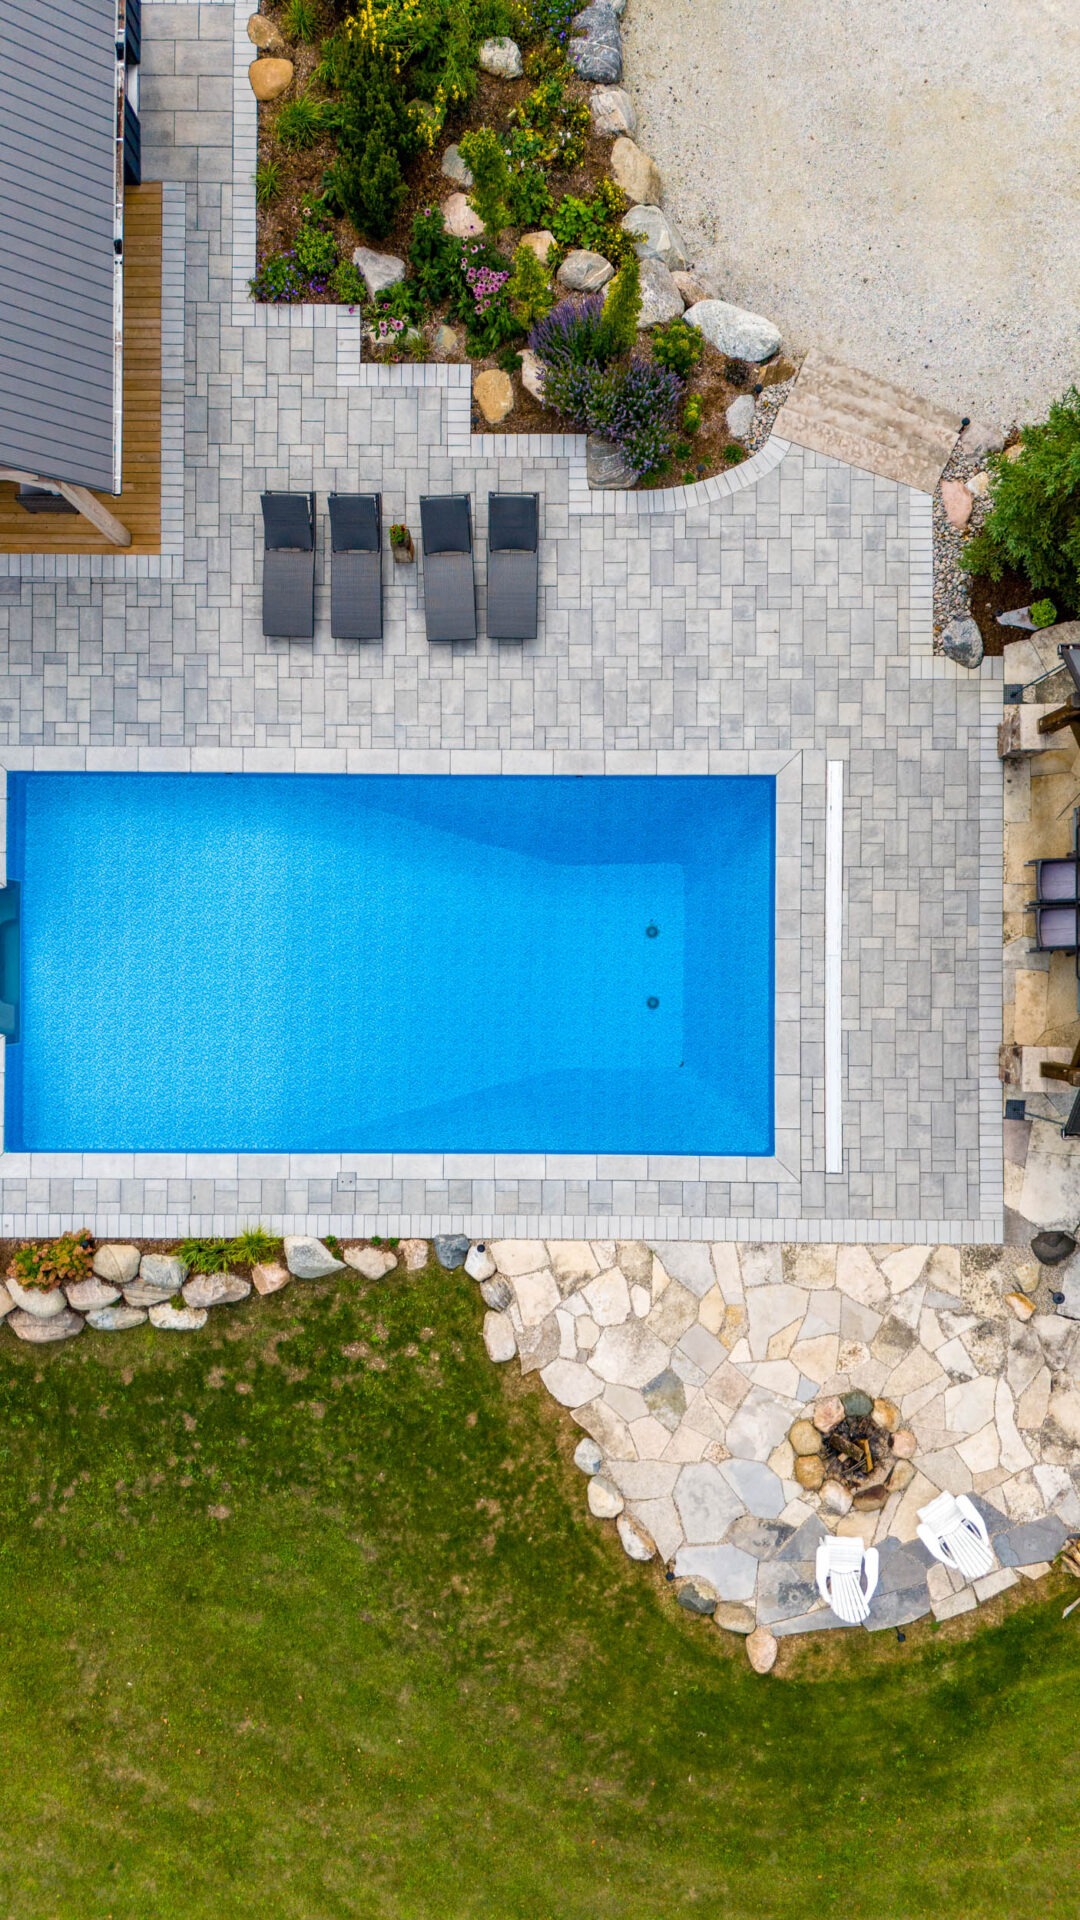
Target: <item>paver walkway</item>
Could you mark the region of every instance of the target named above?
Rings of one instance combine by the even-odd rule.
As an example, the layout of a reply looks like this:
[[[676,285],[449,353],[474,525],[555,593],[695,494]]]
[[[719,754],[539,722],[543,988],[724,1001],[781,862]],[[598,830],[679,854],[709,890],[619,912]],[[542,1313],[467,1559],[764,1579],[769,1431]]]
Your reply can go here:
[[[826,1529],[878,1546],[882,1575],[867,1625],[872,1629],[901,1625],[931,1611],[940,1619],[968,1610],[1024,1577],[1038,1578],[1080,1522],[1080,1396],[1073,1373],[1080,1323],[1052,1311],[1049,1276],[1022,1250],[995,1248],[580,1243],[493,1241],[489,1251],[514,1293],[503,1312],[489,1312],[485,1334],[493,1351],[506,1354],[499,1323],[510,1318],[522,1371],[533,1371],[600,1448],[601,1514],[621,1503],[676,1574],[704,1578],[724,1602],[741,1602],[778,1635],[842,1626],[816,1594],[813,1554]],[[857,1389],[892,1401],[916,1440],[913,1477],[876,1512],[838,1517],[796,1483],[788,1430],[817,1398]],[[933,1560],[916,1538],[917,1511],[942,1490],[974,1497],[987,1522],[998,1566],[972,1587]],[[1029,1290],[1037,1312],[1022,1325],[1004,1299],[1016,1287]],[[639,1537],[629,1536],[626,1550],[644,1558]]]
[[[803,825],[793,847],[802,938],[779,988],[787,1074],[798,1079],[799,1156],[788,1172],[757,1178],[752,1163],[531,1157],[465,1162],[453,1155],[344,1158],[340,1181],[307,1156],[114,1156],[106,1163],[38,1156],[0,1162],[0,1214],[6,1231],[45,1232],[90,1218],[100,1232],[164,1234],[273,1221],[296,1227],[429,1233],[458,1222],[468,1231],[610,1231],[615,1220],[654,1234],[813,1232],[891,1237],[992,1237],[1001,1213],[1000,1127],[979,1129],[986,1082],[985,980],[1001,949],[983,944],[984,886],[999,864],[995,688],[980,678],[941,674],[930,659],[924,503],[903,486],[796,447],[756,485],[723,500],[637,518],[571,512],[566,465],[556,458],[501,457],[451,440],[444,389],[347,385],[325,310],[285,325],[239,324],[233,306],[234,241],[252,206],[251,167],[233,148],[233,7],[151,4],[144,12],[144,171],[184,187],[183,548],[172,578],[140,560],[126,576],[56,579],[30,566],[0,593],[0,744],[10,762],[88,766],[234,766],[241,751],[262,769],[710,772],[718,754],[752,750],[799,756]],[[543,519],[541,640],[531,646],[428,647],[414,570],[391,569],[382,647],[338,645],[327,634],[327,491],[381,488],[385,520],[416,520],[421,493],[465,489],[477,507],[481,608],[486,494],[494,487],[538,489]],[[314,646],[266,642],[260,627],[259,492],[264,488],[316,489],[320,500],[319,620]],[[825,759],[844,762],[843,1171],[825,1173],[823,1105]]]

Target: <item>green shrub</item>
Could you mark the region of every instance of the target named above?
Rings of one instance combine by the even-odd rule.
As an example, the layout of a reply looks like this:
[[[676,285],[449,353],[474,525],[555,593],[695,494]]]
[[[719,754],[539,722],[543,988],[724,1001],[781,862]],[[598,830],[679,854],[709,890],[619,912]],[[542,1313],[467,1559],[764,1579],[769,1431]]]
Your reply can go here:
[[[281,190],[281,177],[279,164],[275,159],[271,159],[258,164],[255,176],[255,195],[257,204],[261,207],[266,207],[277,198]]]
[[[310,283],[327,281],[339,263],[339,249],[334,235],[322,221],[305,207],[302,213],[301,222],[294,241],[294,249],[297,267]]]
[[[323,104],[305,93],[282,106],[275,123],[274,133],[281,146],[288,150],[306,150],[313,146],[324,130],[325,118]]]
[[[414,216],[408,255],[409,267],[419,295],[426,304],[433,306],[452,298],[460,289],[462,241],[447,232],[439,209],[425,208]]]
[[[681,318],[677,317],[653,329],[651,334],[653,357],[683,378],[687,377],[700,360],[704,349],[704,340],[700,331]]]
[[[512,224],[513,216],[510,204],[511,180],[507,156],[498,138],[490,128],[482,127],[463,134],[459,143],[460,155],[473,174],[473,185],[469,193],[469,202],[483,223],[486,231],[493,239],[505,228]]]
[[[317,37],[319,26],[319,10],[312,0],[289,0],[283,12],[283,26],[285,34],[289,39],[305,43],[312,43]]]
[[[390,60],[371,51],[355,36],[338,56],[341,92],[333,117],[339,153],[324,177],[324,191],[334,207],[348,215],[360,232],[378,240],[391,230],[407,191],[402,172],[403,163],[415,150],[419,134],[400,80]]]
[[[693,394],[687,399],[684,409],[682,419],[683,432],[693,435],[699,431],[703,420],[704,410],[704,403],[700,395]]]
[[[1008,567],[1024,573],[1036,595],[1053,596],[1072,608],[1080,604],[1080,394],[1074,386],[1050,408],[1046,422],[1024,429],[1022,454],[1015,461],[996,455],[989,463],[992,477],[990,514],[961,556],[961,564],[968,570],[998,580]]]
[[[611,359],[632,352],[637,343],[641,305],[640,282],[640,263],[636,252],[631,251],[606,290],[602,321],[602,358]]]
[[[738,442],[729,442],[722,448],[722,457],[727,465],[740,463],[746,456],[747,449]]]
[[[544,269],[533,250],[526,245],[519,245],[513,256],[510,278],[506,290],[509,307],[514,318],[522,328],[530,328],[550,311],[554,303],[554,296]]]
[[[368,298],[367,286],[360,271],[351,260],[344,260],[339,261],[330,278],[330,292],[337,303],[355,307],[364,305]]]
[[[378,292],[367,304],[367,318],[373,326],[382,321],[403,322],[410,327],[424,318],[424,302],[416,281],[404,280]]]
[[[568,97],[566,81],[572,77],[572,70],[563,63],[560,70],[544,76],[510,116],[510,152],[516,136],[527,135],[533,144],[531,149],[543,165],[556,167],[569,172],[583,160],[591,119],[588,103]]]
[[[230,1259],[234,1265],[252,1265],[266,1262],[278,1256],[281,1251],[281,1240],[260,1227],[245,1229],[233,1239],[230,1245]]]
[[[46,1244],[25,1243],[15,1250],[7,1271],[8,1277],[16,1280],[23,1287],[48,1292],[63,1284],[74,1283],[88,1277],[92,1271],[93,1241],[88,1229],[69,1232]]]
[[[1033,626],[1038,629],[1052,626],[1057,621],[1057,611],[1053,602],[1048,599],[1040,599],[1031,605],[1029,611]]]
[[[249,285],[252,299],[273,303],[290,303],[303,300],[308,291],[308,281],[298,268],[294,250],[274,252],[266,256]]]
[[[552,202],[542,149],[543,143],[540,136],[528,130],[512,129],[502,140],[508,163],[508,193],[512,224],[524,228],[542,226],[549,216]]]
[[[225,1271],[229,1265],[231,1242],[226,1238],[188,1238],[181,1242],[176,1253],[189,1273],[206,1275]]]
[[[464,242],[461,257],[461,284],[454,303],[455,316],[465,321],[467,328],[467,347],[470,355],[479,358],[497,354],[501,348],[520,338],[523,329],[511,311],[508,298],[510,266],[504,255],[481,239]]]
[[[628,204],[626,197],[612,180],[601,179],[591,199],[584,200],[572,195],[565,195],[552,216],[551,227],[558,245],[564,252],[579,248],[598,252],[618,268],[635,250],[634,240],[619,224]]]

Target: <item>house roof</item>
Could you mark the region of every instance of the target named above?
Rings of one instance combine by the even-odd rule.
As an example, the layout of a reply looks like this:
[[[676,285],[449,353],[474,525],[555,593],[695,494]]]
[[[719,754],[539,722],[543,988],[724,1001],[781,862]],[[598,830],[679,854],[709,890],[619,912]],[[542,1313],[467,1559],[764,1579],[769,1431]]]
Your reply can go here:
[[[120,381],[114,240],[117,166],[116,0],[8,0],[0,9],[0,465],[106,490],[119,490]]]

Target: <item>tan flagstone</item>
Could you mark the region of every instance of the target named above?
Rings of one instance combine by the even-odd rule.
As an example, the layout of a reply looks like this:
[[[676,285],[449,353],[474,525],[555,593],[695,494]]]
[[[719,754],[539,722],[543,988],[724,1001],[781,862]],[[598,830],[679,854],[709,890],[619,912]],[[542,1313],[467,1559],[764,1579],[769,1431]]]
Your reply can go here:
[[[877,1512],[863,1513],[851,1512],[837,1520],[835,1531],[839,1537],[860,1538],[868,1548],[873,1544],[879,1517]]]
[[[767,1464],[783,1481],[791,1481],[794,1475],[795,1457],[794,1451],[789,1440],[785,1439],[776,1446],[768,1457]]]
[[[744,1287],[736,1243],[731,1242],[719,1242],[711,1244],[710,1255],[719,1288],[728,1305],[741,1305],[744,1298]]]
[[[721,1343],[730,1351],[743,1340],[748,1324],[745,1307],[740,1305],[730,1305],[725,1308],[724,1318],[718,1333]]]
[[[897,1295],[905,1291],[920,1278],[927,1264],[928,1248],[914,1246],[901,1248],[887,1255],[881,1262],[881,1269],[887,1280],[891,1294]]]
[[[837,1370],[839,1341],[836,1335],[825,1335],[812,1339],[798,1341],[792,1348],[790,1356],[792,1362],[806,1378],[819,1385]]]
[[[923,1307],[919,1316],[919,1334],[920,1342],[930,1353],[936,1353],[945,1342],[946,1337],[942,1329],[937,1315],[933,1309]]]
[[[618,1325],[630,1317],[631,1309],[629,1290],[626,1279],[618,1267],[611,1267],[585,1283],[579,1290],[589,1306],[592,1317],[601,1328]]]
[[[772,1336],[769,1341],[765,1358],[769,1360],[781,1360],[789,1358],[793,1347],[803,1324],[802,1318],[798,1318]]]
[[[987,1494],[999,1488],[1009,1476],[1005,1470],[999,1466],[994,1470],[973,1474],[974,1492],[981,1494]]]
[[[753,1384],[779,1396],[795,1400],[799,1384],[799,1372],[791,1361],[764,1362],[749,1363],[746,1370]]]
[[[1047,1509],[1044,1498],[1031,1470],[1025,1470],[1003,1483],[999,1489],[1000,1500],[994,1504],[1003,1504],[1011,1519],[1018,1522],[1041,1518]]]
[[[858,1245],[842,1245],[837,1249],[836,1284],[840,1290],[863,1305],[882,1312],[887,1308],[890,1296],[888,1284],[866,1248]]]
[[[561,1297],[555,1278],[549,1269],[524,1273],[514,1278],[513,1282],[515,1295],[523,1326],[529,1328],[539,1326],[560,1303]]]
[[[940,1489],[931,1483],[917,1465],[915,1476],[902,1495],[899,1505],[893,1518],[893,1531],[899,1540],[906,1541],[916,1538],[918,1521],[918,1509],[932,1500]]]
[[[636,1451],[628,1423],[609,1406],[604,1398],[598,1398],[572,1410],[571,1416],[597,1443],[610,1459],[636,1459]]]
[[[727,1424],[733,1410],[721,1401],[711,1398],[707,1389],[700,1389],[690,1398],[682,1426],[701,1435],[707,1440],[723,1440]],[[748,1392],[748,1383],[744,1383]]]
[[[991,1420],[985,1427],[956,1444],[956,1452],[972,1474],[991,1471],[1000,1466],[1000,1438],[995,1424]]]
[[[946,1423],[957,1436],[978,1432],[995,1414],[995,1394],[996,1382],[992,1379],[981,1376],[949,1387],[944,1394]]]
[[[945,1375],[935,1358],[920,1347],[915,1345],[888,1375],[884,1387],[885,1396],[902,1404],[905,1395],[938,1381],[944,1381]],[[907,1409],[902,1405],[902,1410],[907,1418]]]
[[[961,1248],[950,1245],[938,1245],[932,1249],[930,1258],[921,1276],[928,1287],[947,1293],[959,1296],[962,1272]]]
[[[719,1337],[724,1324],[728,1308],[719,1285],[715,1285],[700,1299],[697,1317],[706,1330]]]
[[[933,1452],[919,1454],[919,1464],[926,1477],[939,1489],[958,1495],[962,1493],[968,1494],[974,1489],[971,1470],[960,1457],[955,1446],[949,1446]]]
[[[655,1252],[652,1259],[651,1290],[653,1301],[657,1301],[671,1283],[671,1277]]]
[[[683,1463],[691,1463],[704,1457],[709,1440],[704,1433],[689,1426],[688,1422],[684,1419],[674,1434],[668,1436],[668,1443],[662,1456],[665,1460]]]
[[[1036,1430],[1041,1427],[1048,1411],[1051,1387],[1051,1376],[1048,1368],[1044,1366],[1024,1390],[1016,1404],[1016,1424],[1019,1429]]]
[[[535,1272],[547,1266],[547,1255],[544,1243],[540,1241],[514,1240],[497,1240],[490,1243],[489,1249],[499,1272],[510,1278]]]
[[[850,1374],[857,1368],[868,1365],[872,1358],[869,1347],[863,1342],[858,1340],[847,1340],[839,1342],[837,1354],[837,1373],[843,1375]]]
[[[835,1244],[797,1244],[787,1249],[785,1278],[791,1283],[812,1291],[834,1287],[836,1282],[837,1248]]]
[[[1000,1377],[996,1382],[994,1415],[1001,1439],[1001,1464],[1013,1472],[1021,1471],[1032,1463],[1032,1455],[1028,1446],[1019,1433],[1015,1420],[1014,1398],[1006,1380]]]
[[[630,1434],[637,1451],[638,1458],[644,1460],[657,1460],[663,1457],[680,1458],[679,1454],[669,1454],[667,1450],[673,1437],[669,1430],[649,1414],[630,1423]]]
[[[678,1281],[670,1281],[659,1300],[655,1300],[646,1318],[646,1325],[660,1340],[673,1347],[698,1317],[699,1302],[697,1296]]]
[[[801,1322],[806,1313],[809,1296],[806,1290],[783,1284],[772,1286],[761,1286],[749,1290],[746,1302],[749,1324],[749,1338],[752,1357],[756,1360],[765,1360],[771,1338],[795,1321]]]

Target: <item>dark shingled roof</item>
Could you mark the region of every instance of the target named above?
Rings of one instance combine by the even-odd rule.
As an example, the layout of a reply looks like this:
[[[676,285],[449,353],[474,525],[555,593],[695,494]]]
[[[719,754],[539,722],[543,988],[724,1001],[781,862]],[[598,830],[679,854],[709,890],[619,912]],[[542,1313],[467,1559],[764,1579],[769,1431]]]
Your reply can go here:
[[[113,445],[119,442],[120,387],[114,312],[114,218],[116,187],[116,0],[5,0],[0,7],[0,464],[109,491],[120,485]]]

